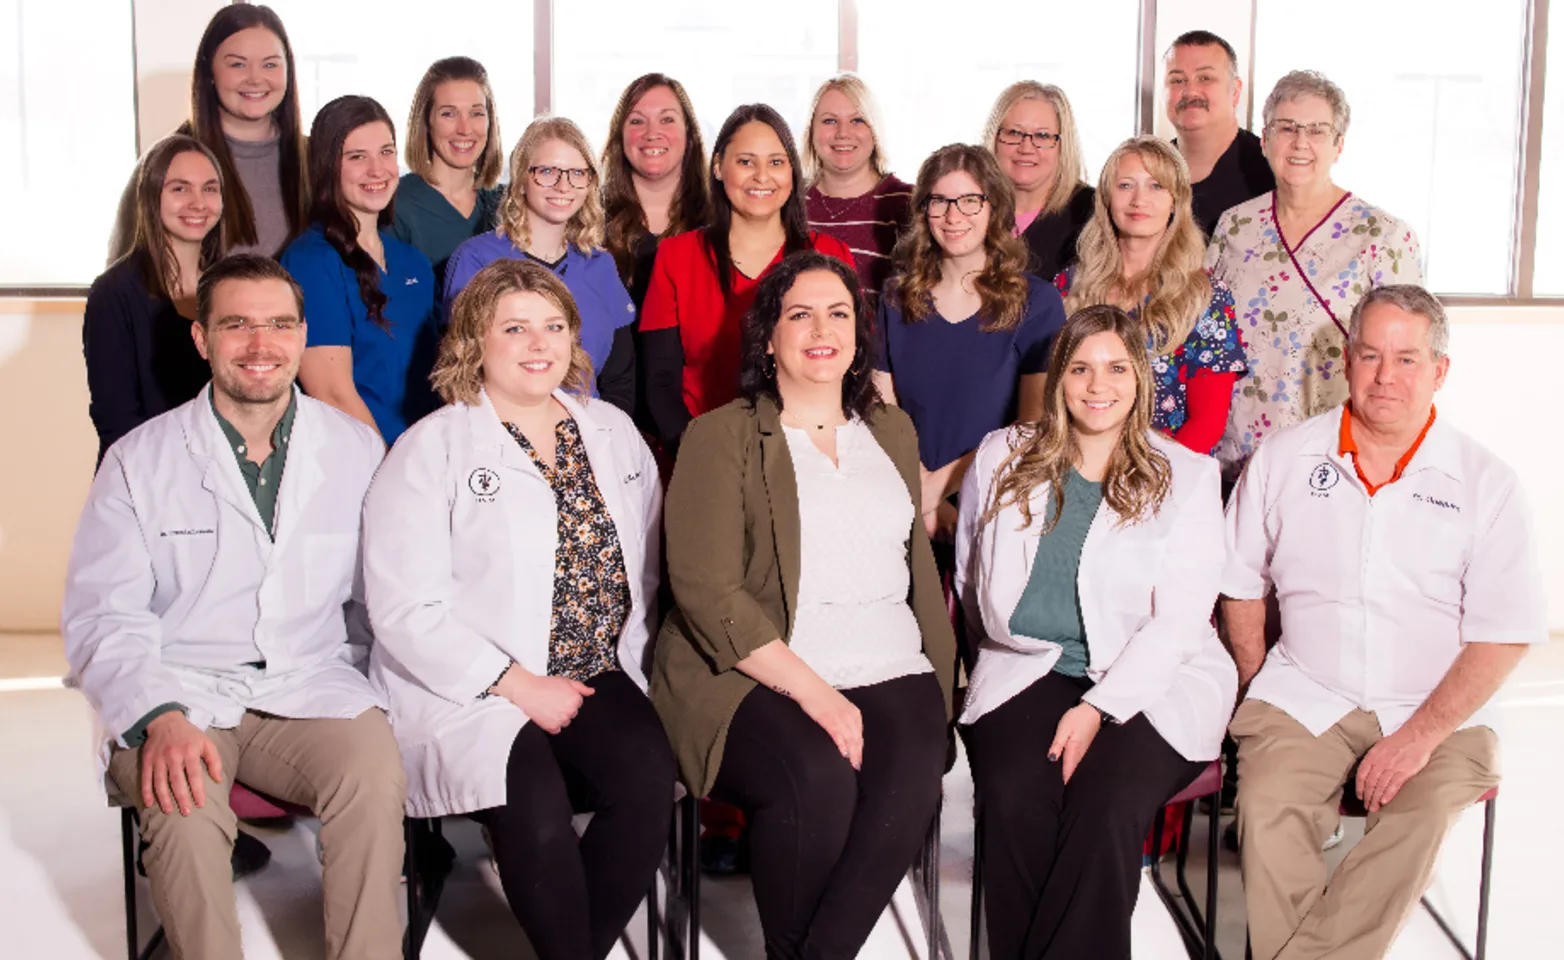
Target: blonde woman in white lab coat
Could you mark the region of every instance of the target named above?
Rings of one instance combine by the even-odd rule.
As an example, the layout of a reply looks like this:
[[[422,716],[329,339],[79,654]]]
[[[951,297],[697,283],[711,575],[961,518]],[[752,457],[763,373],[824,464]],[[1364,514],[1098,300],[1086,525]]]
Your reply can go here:
[[[1225,553],[1218,464],[1149,429],[1153,390],[1142,325],[1116,306],[1098,305],[1076,312],[1054,338],[1042,420],[991,433],[979,447],[961,490],[956,583],[978,653],[961,718],[983,821],[991,956],[996,960],[1088,957],[1130,960],[1130,920],[1139,885],[1143,838],[1162,803],[1193,780],[1217,754],[1236,695],[1236,669],[1210,625]]]
[[[569,292],[550,270],[522,260],[500,260],[480,271],[456,299],[432,380],[448,405],[416,424],[398,441],[374,480],[364,507],[366,595],[377,638],[370,678],[385,693],[409,778],[408,814],[421,817],[468,813],[488,827],[506,898],[541,960],[604,958],[635,911],[657,868],[671,818],[675,772],[672,751],[644,690],[648,637],[655,626],[661,489],[653,457],[628,416],[609,403],[589,399],[590,361],[580,344],[580,318]],[[595,815],[578,843],[570,817],[588,810]]]

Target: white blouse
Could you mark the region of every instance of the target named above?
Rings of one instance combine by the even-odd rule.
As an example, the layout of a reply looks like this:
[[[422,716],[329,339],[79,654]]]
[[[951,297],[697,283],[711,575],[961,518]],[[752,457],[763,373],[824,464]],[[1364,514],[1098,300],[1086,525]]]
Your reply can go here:
[[[791,649],[822,678],[838,689],[860,687],[934,670],[922,650],[921,630],[907,600],[910,588],[908,540],[915,517],[911,497],[899,472],[863,422],[856,419],[836,429],[837,461],[836,465],[814,445],[806,430],[784,426],[796,478],[800,508],[801,550],[798,608],[789,642]]]

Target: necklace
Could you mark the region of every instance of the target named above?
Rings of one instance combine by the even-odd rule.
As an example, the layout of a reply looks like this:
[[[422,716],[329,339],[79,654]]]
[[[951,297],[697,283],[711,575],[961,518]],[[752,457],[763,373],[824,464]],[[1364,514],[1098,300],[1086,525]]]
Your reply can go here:
[[[784,416],[792,419],[797,426],[804,427],[814,426],[812,427],[819,431],[823,431],[827,425],[823,423],[811,424],[801,418],[796,414],[788,411],[784,411]]]

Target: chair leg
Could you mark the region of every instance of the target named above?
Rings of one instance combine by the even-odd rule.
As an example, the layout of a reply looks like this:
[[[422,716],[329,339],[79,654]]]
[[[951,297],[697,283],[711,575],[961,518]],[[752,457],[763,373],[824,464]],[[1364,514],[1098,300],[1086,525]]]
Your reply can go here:
[[[980,805],[974,804],[974,830],[969,951],[969,960],[979,960],[983,927],[983,876],[984,838],[982,809]]]
[[[1187,878],[1187,864],[1190,847],[1195,801],[1184,803],[1184,809],[1182,813],[1180,834],[1176,847],[1176,870],[1175,874],[1179,890],[1192,920],[1192,932],[1198,936],[1205,926],[1205,921],[1201,909],[1197,906]]]
[[[941,957],[942,919],[940,911],[939,890],[941,819],[943,799],[937,805],[926,837],[922,860],[923,893],[927,911],[925,922],[927,945],[926,960],[937,960]]]
[[[660,935],[657,906],[657,878],[654,874],[650,888],[648,892],[646,904],[647,914],[647,960],[658,960]]]
[[[419,920],[419,888],[420,880],[417,869],[416,846],[418,833],[414,818],[404,817],[404,874],[406,890],[407,923],[404,935],[404,960],[418,960],[421,946],[417,931]]]
[[[136,869],[135,828],[135,815],[131,807],[124,807],[121,814],[122,836],[122,854],[124,881],[124,902],[128,960],[138,960],[139,944],[135,878]]]
[[[1215,942],[1217,920],[1218,888],[1219,875],[1218,871],[1221,793],[1209,797],[1208,842],[1208,850],[1204,960],[1218,960]]]
[[[689,923],[687,931],[689,960],[699,960],[700,942],[700,894],[701,872],[699,845],[701,831],[699,799],[692,796],[686,798],[686,853],[688,864],[687,890]]]
[[[1491,888],[1491,873],[1496,815],[1496,797],[1488,800],[1485,804],[1483,841],[1475,960],[1485,960]]]

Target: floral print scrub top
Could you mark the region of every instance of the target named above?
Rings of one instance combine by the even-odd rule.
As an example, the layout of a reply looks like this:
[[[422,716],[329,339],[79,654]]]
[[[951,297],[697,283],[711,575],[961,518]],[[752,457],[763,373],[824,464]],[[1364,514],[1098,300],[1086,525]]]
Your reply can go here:
[[[616,650],[632,603],[619,536],[594,478],[577,422],[567,417],[556,426],[555,467],[546,466],[520,430],[512,422],[504,424],[555,492],[558,517],[558,535],[553,589],[548,674],[585,682],[602,673],[620,669]]]
[[[1266,436],[1340,405],[1347,397],[1343,353],[1346,327],[1353,307],[1367,290],[1387,284],[1420,284],[1423,280],[1418,241],[1410,226],[1349,193],[1304,237],[1285,243],[1274,217],[1275,195],[1273,191],[1223,213],[1207,250],[1207,268],[1231,289],[1237,305],[1238,323],[1249,352],[1249,374],[1235,391],[1228,427],[1216,451],[1228,478],[1234,476]]]
[[[1155,391],[1152,428],[1173,436],[1183,427],[1188,417],[1186,384],[1201,372],[1242,375],[1247,369],[1245,349],[1236,324],[1234,298],[1226,285],[1212,277],[1212,297],[1183,344],[1168,353],[1158,354],[1147,345]],[[1062,296],[1068,296],[1077,268],[1073,265],[1055,277],[1055,284]],[[1195,451],[1214,455],[1214,449]]]

